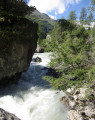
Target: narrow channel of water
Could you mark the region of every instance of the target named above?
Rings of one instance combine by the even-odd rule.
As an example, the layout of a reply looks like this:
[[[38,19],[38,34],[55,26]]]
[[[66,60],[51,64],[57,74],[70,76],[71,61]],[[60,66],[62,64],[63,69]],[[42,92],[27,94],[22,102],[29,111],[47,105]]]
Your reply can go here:
[[[35,56],[34,54],[33,59],[37,57],[37,56],[43,59],[41,63],[34,63],[36,62],[32,61],[29,68],[27,72],[23,73],[19,82],[16,86],[16,84],[12,85],[5,89],[1,91],[0,92],[0,108],[2,108],[9,112],[13,113],[15,115],[23,120],[67,120],[67,111],[68,111],[65,107],[59,100],[64,94],[62,91],[56,91],[49,87],[49,84],[44,80],[41,78],[46,74],[47,70],[45,68],[50,60],[50,53],[35,53]]]

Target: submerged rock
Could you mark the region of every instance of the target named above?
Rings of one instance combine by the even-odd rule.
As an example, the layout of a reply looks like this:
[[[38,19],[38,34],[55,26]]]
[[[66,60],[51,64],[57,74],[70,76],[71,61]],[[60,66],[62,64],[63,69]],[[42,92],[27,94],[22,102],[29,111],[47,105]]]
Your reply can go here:
[[[42,62],[42,59],[41,58],[37,56],[34,61],[36,62],[40,62],[38,63]]]
[[[61,76],[62,73],[60,72],[56,72],[56,70],[52,68],[49,68],[46,74],[47,75],[52,76],[56,78],[62,77]]]
[[[69,102],[66,96],[63,96],[60,100],[66,107],[70,107],[68,105],[70,104],[67,102]]]
[[[13,114],[12,113],[8,113],[8,112],[0,108],[0,120],[22,120],[20,119]]]

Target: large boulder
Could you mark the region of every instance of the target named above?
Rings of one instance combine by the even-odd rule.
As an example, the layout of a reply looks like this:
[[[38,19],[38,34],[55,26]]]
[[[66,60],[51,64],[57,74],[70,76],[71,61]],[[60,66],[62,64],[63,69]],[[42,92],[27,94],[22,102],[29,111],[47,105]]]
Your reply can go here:
[[[22,120],[20,119],[13,114],[9,113],[6,111],[0,108],[0,120]]]
[[[18,80],[22,72],[27,70],[29,66],[32,59],[32,57],[34,53],[37,46],[37,41],[38,37],[37,32],[38,28],[38,24],[34,23],[33,22],[23,18],[24,19],[19,20],[12,24],[13,23],[9,23],[5,24],[5,23],[0,24],[0,86],[4,86],[9,84],[7,83],[16,82]]]

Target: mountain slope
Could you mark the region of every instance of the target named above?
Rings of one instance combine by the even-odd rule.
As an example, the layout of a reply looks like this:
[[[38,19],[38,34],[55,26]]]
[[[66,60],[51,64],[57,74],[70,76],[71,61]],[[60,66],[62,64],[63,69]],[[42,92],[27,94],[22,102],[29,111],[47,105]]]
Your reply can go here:
[[[28,14],[26,17],[34,22],[38,23],[39,27],[38,36],[39,34],[39,40],[37,41],[41,41],[41,40],[46,38],[47,33],[49,33],[54,27],[54,23],[55,25],[56,21],[50,18],[47,14],[41,13],[37,10],[35,10],[32,14]]]
[[[46,21],[44,20],[48,21],[51,25],[54,25],[55,21],[56,20],[51,19],[47,14],[43,13],[41,13],[37,10],[36,10],[30,15],[33,19],[33,16],[35,19],[35,17],[43,21],[43,20]]]

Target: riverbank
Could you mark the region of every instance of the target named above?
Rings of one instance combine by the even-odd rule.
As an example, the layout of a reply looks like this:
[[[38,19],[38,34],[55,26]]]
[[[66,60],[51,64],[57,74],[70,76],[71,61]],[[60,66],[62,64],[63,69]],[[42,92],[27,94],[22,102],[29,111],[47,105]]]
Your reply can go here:
[[[60,100],[65,106],[69,108],[68,116],[68,120],[95,120],[95,79],[93,82],[89,83],[90,84],[84,83],[84,85],[80,88],[73,88],[73,85],[71,90],[70,88],[69,90],[69,88],[65,91],[66,95],[61,98]],[[60,67],[55,67],[53,68],[49,68],[51,69],[47,72],[49,73],[47,74],[52,73],[52,75],[55,79],[61,77],[61,73],[59,73],[55,71],[60,70]]]
[[[50,60],[50,53],[35,53],[33,57],[33,61],[37,56],[40,57],[42,60],[42,62],[37,62],[31,61],[30,67],[29,68],[27,72],[24,72],[18,82],[18,84],[13,84],[8,86],[4,89],[0,90],[1,91],[0,94],[0,108],[1,108],[8,112],[16,115],[19,119],[24,120],[67,120],[68,109],[58,100],[64,95],[63,91],[53,90],[50,86],[48,82],[43,79],[43,76],[45,76],[47,72],[48,66],[49,65],[47,65]]]
[[[66,94],[65,94],[61,91],[53,90],[45,80],[43,80],[43,76],[50,75],[54,76],[55,78],[60,76],[62,74],[56,72],[55,70],[51,68],[49,70],[49,66],[47,65],[51,58],[50,53],[35,53],[35,55],[33,57],[33,61],[32,61],[28,70],[28,71],[23,73],[18,83],[19,84],[14,84],[9,86],[2,90],[2,93],[0,93],[0,107],[9,112],[14,114],[23,120],[68,120],[95,120],[95,99],[93,99],[93,95],[95,95],[95,82],[89,87],[86,86],[86,87],[75,90],[67,90]],[[34,62],[34,61],[37,56],[41,58],[42,60],[42,62]],[[86,96],[88,93],[88,97],[92,95],[89,100]]]
[[[68,113],[68,120],[95,120],[95,91],[93,91],[94,89],[92,90],[90,90],[86,87],[82,87],[84,88],[80,88],[76,90],[71,89],[73,90],[67,90],[67,94],[66,95],[68,96],[64,96],[59,100],[64,104],[70,109]],[[95,88],[95,83],[94,85],[95,81],[91,87],[90,85],[90,89],[92,86]]]

